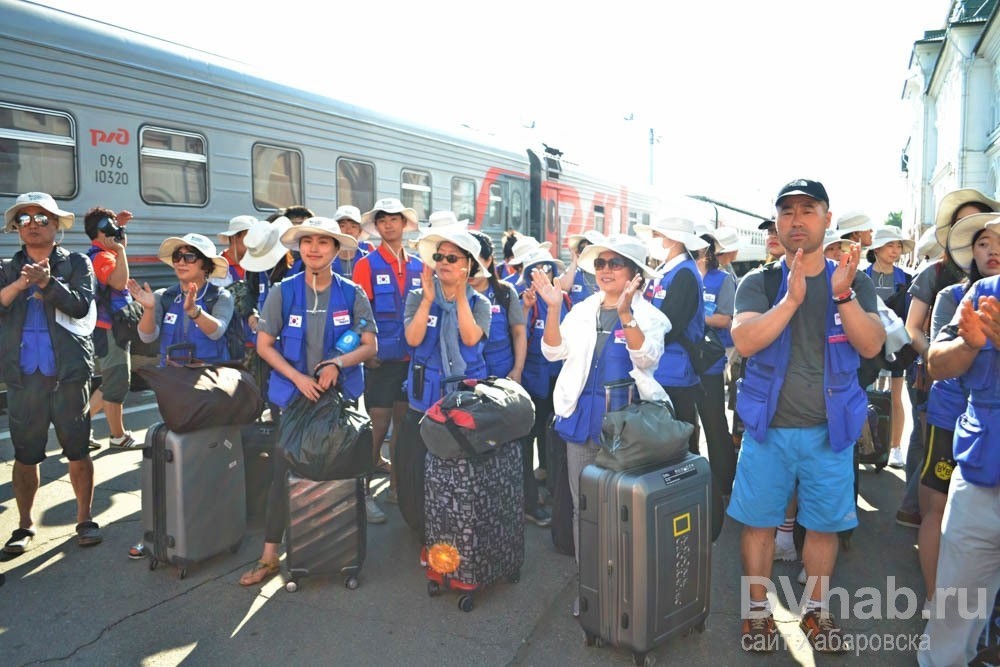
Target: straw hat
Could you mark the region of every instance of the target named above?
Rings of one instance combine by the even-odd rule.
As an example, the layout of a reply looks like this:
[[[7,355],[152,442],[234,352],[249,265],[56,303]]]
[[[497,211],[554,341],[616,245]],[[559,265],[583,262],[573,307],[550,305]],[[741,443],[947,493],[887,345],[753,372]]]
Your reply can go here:
[[[292,226],[288,218],[281,216],[272,222],[258,221],[252,225],[248,231],[244,240],[246,252],[240,261],[240,266],[246,270],[256,272],[268,271],[272,268],[285,256],[287,251],[280,241],[281,235]]]
[[[951,223],[951,219],[955,212],[967,204],[979,202],[985,204],[993,211],[1000,211],[1000,202],[991,199],[974,189],[960,189],[948,193],[942,199],[938,207],[934,228],[937,241],[942,248],[946,246],[948,242],[949,227]]]
[[[951,227],[948,237],[947,247],[949,255],[956,264],[966,272],[970,271],[973,258],[973,239],[978,231],[988,228],[1000,234],[1000,213],[978,213],[961,218]]]
[[[229,263],[225,258],[218,254],[214,243],[202,234],[190,233],[180,237],[169,237],[162,242],[158,251],[158,258],[169,266],[173,267],[172,255],[175,250],[183,246],[188,246],[196,249],[203,255],[212,260],[214,267],[213,271],[209,274],[208,278],[227,278]]]

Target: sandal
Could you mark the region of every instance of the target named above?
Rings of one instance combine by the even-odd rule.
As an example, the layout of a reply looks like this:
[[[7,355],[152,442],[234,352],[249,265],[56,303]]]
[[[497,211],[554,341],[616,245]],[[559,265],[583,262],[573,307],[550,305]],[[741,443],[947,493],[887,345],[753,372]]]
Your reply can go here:
[[[128,559],[138,560],[143,559],[146,555],[144,545],[144,543],[140,542],[135,545],[131,546],[128,550]]]
[[[391,475],[392,468],[391,461],[384,459],[380,459],[379,463],[374,467],[374,474]]]
[[[258,585],[273,576],[279,573],[280,567],[278,562],[270,563],[263,561],[258,561],[253,568],[242,575],[239,581],[240,585],[247,586]]]
[[[19,555],[24,553],[36,533],[32,529],[18,528],[13,531],[10,539],[5,544],[3,548],[3,552],[12,555]]]
[[[93,546],[102,542],[103,538],[98,524],[93,521],[86,521],[77,524],[76,528],[78,545],[82,547]]]

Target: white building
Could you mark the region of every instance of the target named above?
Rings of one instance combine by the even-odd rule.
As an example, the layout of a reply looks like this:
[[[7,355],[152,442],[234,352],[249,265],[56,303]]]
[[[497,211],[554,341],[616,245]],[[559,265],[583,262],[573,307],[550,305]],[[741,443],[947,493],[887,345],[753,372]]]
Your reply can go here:
[[[915,42],[911,56],[909,73],[901,96],[911,112],[912,123],[902,157],[902,168],[906,175],[906,200],[903,206],[903,230],[908,236],[915,239],[934,222],[938,203],[945,194],[958,188],[974,188],[991,197],[997,197],[1000,166],[1000,23],[997,0],[952,0],[944,28],[925,32],[924,38]]]

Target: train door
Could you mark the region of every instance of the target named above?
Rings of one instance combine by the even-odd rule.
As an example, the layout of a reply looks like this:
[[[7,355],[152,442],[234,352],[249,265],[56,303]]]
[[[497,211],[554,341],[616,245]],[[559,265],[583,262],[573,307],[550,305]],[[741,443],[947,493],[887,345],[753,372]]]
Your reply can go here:
[[[482,227],[485,232],[497,237],[510,228],[520,233],[529,233],[528,226],[528,186],[526,180],[505,175],[499,175],[493,182],[488,184],[487,205],[483,220]]]

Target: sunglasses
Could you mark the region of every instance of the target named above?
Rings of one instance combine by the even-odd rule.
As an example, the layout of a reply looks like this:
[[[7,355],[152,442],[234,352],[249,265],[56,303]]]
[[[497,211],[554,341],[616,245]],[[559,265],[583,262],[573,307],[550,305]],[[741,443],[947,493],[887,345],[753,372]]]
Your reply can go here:
[[[532,270],[537,270],[547,274],[553,274],[553,269],[552,265],[548,264],[540,264],[532,267]]]
[[[195,252],[178,250],[173,251],[172,258],[173,263],[179,263],[183,260],[186,264],[192,264],[200,260]]]
[[[37,213],[32,215],[26,214],[21,214],[16,217],[17,224],[21,227],[27,227],[32,222],[39,226],[44,227],[50,223],[50,219],[48,215],[44,213]]]
[[[450,264],[454,264],[463,259],[465,259],[464,257],[454,254],[444,254],[435,252],[437,253],[433,253],[432,258],[435,262],[441,262],[446,260]]]
[[[622,258],[614,257],[609,259],[597,258],[594,261],[594,266],[595,270],[603,270],[608,267],[612,270],[617,270],[625,268],[627,266],[627,262]]]

